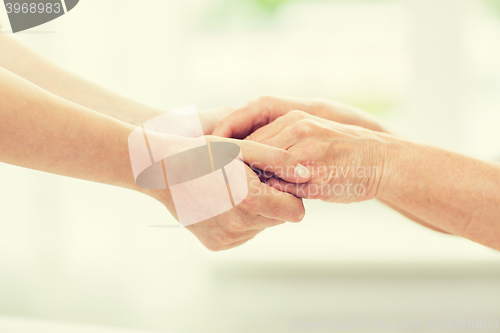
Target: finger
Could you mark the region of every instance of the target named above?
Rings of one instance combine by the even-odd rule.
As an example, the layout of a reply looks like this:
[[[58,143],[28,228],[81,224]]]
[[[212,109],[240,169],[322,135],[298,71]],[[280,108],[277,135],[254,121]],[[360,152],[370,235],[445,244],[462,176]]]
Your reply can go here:
[[[294,109],[290,99],[286,98],[268,96],[264,96],[250,102],[246,106],[234,111],[234,112],[223,119],[216,126],[213,135],[231,138],[237,138],[242,139],[246,137],[256,130],[270,123],[279,117]]]
[[[291,125],[290,119],[285,116],[278,118],[272,122],[256,130],[244,139],[261,143],[270,138],[275,136],[279,134],[282,130]]]
[[[205,242],[202,241],[203,245],[209,249],[210,250],[216,252],[222,251],[234,248],[243,244],[253,239],[256,235],[256,234],[253,235],[245,237],[242,239],[234,242],[228,243],[222,243],[213,239],[211,239]]]
[[[278,219],[261,216],[256,216],[251,223],[252,224],[248,226],[248,230],[261,230],[283,224],[287,221],[279,219]]]
[[[256,130],[250,135],[245,139],[258,142],[263,142],[268,139],[277,135],[286,128],[291,126],[295,124],[305,117],[307,113],[298,110],[294,110],[289,112],[273,121],[269,124],[263,127]]]
[[[298,198],[302,198],[306,199],[311,198],[311,194],[310,187],[316,184],[297,184],[291,183],[274,177],[267,180],[266,184],[276,190],[293,195]]]
[[[254,234],[255,232],[259,232],[267,228],[275,226],[282,224],[286,222],[286,220],[266,217],[261,215],[254,215],[247,218],[242,217],[240,221],[234,221],[223,228],[224,232],[232,235],[239,238],[232,240],[235,241],[242,239],[248,235]]]
[[[261,143],[265,145],[287,150],[291,147],[295,145],[299,139],[296,132],[293,131],[293,127],[289,126],[280,131],[278,134],[262,141]]]
[[[256,228],[254,229],[250,229],[243,231],[225,232],[220,238],[224,244],[231,244],[239,242],[243,240],[247,240],[252,238],[264,230],[264,228]]]
[[[295,157],[285,150],[250,141],[237,141],[237,143],[241,148],[244,161],[253,169],[259,169],[264,171],[273,173],[277,176],[287,181],[297,183],[302,183],[306,182],[311,178],[312,174],[307,168],[299,163]]]
[[[224,118],[216,125],[212,134],[221,137],[242,139],[248,136],[252,131],[265,125],[269,122],[265,109],[244,107],[236,110]]]
[[[256,228],[251,230],[245,228],[241,230],[237,229],[230,225],[222,225],[216,222],[217,223],[204,224],[204,222],[188,226],[187,229],[193,233],[206,247],[212,250],[217,251],[227,248],[230,248],[232,244],[244,242],[250,240],[263,230],[263,229]],[[262,218],[259,216],[253,216],[252,219],[257,219]],[[199,228],[203,228],[201,234]]]
[[[273,219],[283,220],[291,222],[300,222],[303,218],[305,214],[305,209],[302,200],[290,194],[278,190],[264,184],[260,184],[263,193],[262,200],[260,203],[260,208],[258,214],[265,217]]]
[[[231,249],[244,244],[256,237],[254,236],[247,238],[237,242],[230,244],[226,246],[222,249],[220,250],[226,250]]]
[[[274,177],[274,174],[257,169],[252,169],[253,172],[257,175],[260,180],[260,181],[265,183],[269,178]]]

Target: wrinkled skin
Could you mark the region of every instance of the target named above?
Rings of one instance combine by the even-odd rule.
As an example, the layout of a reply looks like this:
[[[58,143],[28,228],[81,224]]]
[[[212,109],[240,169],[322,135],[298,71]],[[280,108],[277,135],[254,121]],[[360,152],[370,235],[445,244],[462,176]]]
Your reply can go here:
[[[246,139],[286,150],[312,171],[312,179],[304,184],[292,184],[276,177],[269,178],[267,183],[275,188],[302,198],[320,199],[328,202],[347,203],[369,200],[376,197],[384,169],[384,139],[382,134],[364,129],[356,126],[340,124],[317,117],[311,115],[301,111],[292,111],[252,133]]]

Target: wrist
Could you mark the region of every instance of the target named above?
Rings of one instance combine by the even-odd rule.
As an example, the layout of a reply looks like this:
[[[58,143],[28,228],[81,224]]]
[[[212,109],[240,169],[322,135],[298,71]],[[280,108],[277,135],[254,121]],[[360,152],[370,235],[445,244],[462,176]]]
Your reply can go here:
[[[379,199],[392,202],[401,194],[402,186],[411,181],[412,170],[412,166],[415,165],[415,152],[416,146],[414,143],[400,139],[391,135],[385,134],[378,135],[382,138],[382,143],[381,156],[383,160],[379,184],[376,197]]]
[[[192,150],[193,148],[200,147],[206,144],[205,137],[193,138],[188,138],[176,135],[145,131],[140,127],[134,130],[130,135],[128,139],[129,148],[128,165],[129,165],[128,172],[123,178],[126,180],[123,186],[147,195],[155,199],[164,205],[170,212],[173,216],[177,218],[172,196],[168,182],[177,177],[181,177],[186,170],[185,162],[178,158],[168,164],[167,159],[169,160],[180,153]]]

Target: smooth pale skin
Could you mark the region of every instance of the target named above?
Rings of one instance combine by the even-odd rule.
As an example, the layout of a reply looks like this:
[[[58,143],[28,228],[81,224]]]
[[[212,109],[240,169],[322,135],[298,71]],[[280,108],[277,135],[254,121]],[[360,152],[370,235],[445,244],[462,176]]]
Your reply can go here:
[[[57,66],[26,47],[5,35],[0,34],[0,66],[52,93],[67,100],[133,125],[139,126],[146,121],[166,112],[131,100],[95,84]],[[235,109],[231,107],[224,107],[201,112],[200,116],[204,132],[207,136],[211,134],[216,123],[223,117],[231,113]]]
[[[9,67],[19,72],[25,77],[52,91],[47,91],[0,66],[0,162],[52,173],[136,190],[157,199],[176,216],[169,190],[147,190],[136,186],[132,173],[128,148],[128,136],[136,127],[109,116],[113,116],[135,123],[139,123],[161,113],[114,94],[66,72],[49,63],[18,44],[0,34],[0,65]],[[302,200],[292,195],[283,193],[262,184],[251,168],[247,167],[249,194],[245,200],[234,209],[213,218],[187,227],[208,249],[215,251],[228,249],[244,243],[266,228],[286,222],[299,222],[305,214]],[[254,143],[231,140],[240,146],[246,163],[268,169],[293,170],[299,163],[286,151]],[[215,123],[224,112],[209,112],[202,120],[205,130],[210,133]],[[293,173],[280,173],[291,182],[304,182],[310,179],[310,175],[302,177]],[[224,139],[207,136],[207,140],[219,141]],[[102,114],[89,108],[95,106]]]
[[[289,183],[274,177],[267,182],[277,189],[305,198],[316,198],[331,202],[355,202],[377,198],[406,213],[406,215],[440,230],[463,237],[500,251],[500,164],[480,160],[432,146],[415,143],[389,134],[356,126],[358,113],[346,118],[351,125],[341,124],[300,111],[288,112],[269,124],[264,126],[262,118],[257,112],[249,116],[260,126],[252,134],[241,132],[237,135],[249,135],[249,140],[277,147],[291,152],[300,162],[313,170],[313,178],[304,186]],[[376,166],[380,172],[369,177],[357,177],[343,176],[326,178],[314,171],[316,165],[339,166],[353,165],[353,160],[355,166],[369,167]],[[330,188],[336,184],[345,184],[349,181],[361,183],[366,186],[366,193],[362,196],[353,195],[348,196],[327,192],[310,194],[309,190],[317,188],[318,184]],[[222,120],[221,125],[224,129],[215,129],[214,133],[220,133],[230,127]],[[244,111],[237,111],[229,116],[233,120]],[[335,118],[335,112],[331,111],[330,118]],[[359,125],[368,123],[365,118]],[[378,127],[372,124],[373,130]]]

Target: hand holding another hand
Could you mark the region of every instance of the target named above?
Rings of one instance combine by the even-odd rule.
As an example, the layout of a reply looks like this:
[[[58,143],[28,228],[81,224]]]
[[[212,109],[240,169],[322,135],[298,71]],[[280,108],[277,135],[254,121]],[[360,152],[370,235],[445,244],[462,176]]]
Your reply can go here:
[[[371,199],[377,196],[382,178],[388,166],[385,159],[386,153],[386,144],[390,138],[386,135],[355,126],[341,124],[320,118],[301,111],[292,111],[252,133],[247,139],[274,147],[286,150],[302,164],[312,171],[312,179],[306,183],[300,184],[294,184],[273,176],[266,183],[276,189],[295,195],[301,198],[319,199],[330,202],[345,203],[357,202]]]
[[[268,124],[294,110],[300,110],[314,116],[344,124],[354,125],[375,131],[386,132],[378,122],[376,118],[367,113],[349,105],[337,102],[321,99],[301,99],[271,96],[263,96],[251,101],[244,106],[228,113],[215,123],[215,127],[213,131],[213,135],[230,138],[243,139],[258,129]]]
[[[258,176],[252,169],[264,169],[290,182],[299,183],[307,182],[311,178],[311,174],[305,167],[301,166],[291,154],[282,149],[263,145],[255,142],[226,139],[210,136],[205,136],[207,142],[231,142],[240,146],[244,161],[239,161],[245,165],[248,189],[248,194],[243,201],[224,213],[186,227],[197,237],[204,246],[213,251],[219,251],[235,247],[248,241],[267,228],[288,222],[299,222],[303,219],[305,212],[302,200],[290,194],[284,193],[262,183]],[[159,200],[175,215],[171,196],[167,195]],[[200,209],[196,202],[192,202],[193,198],[186,198],[193,210]]]
[[[245,163],[256,169],[264,170],[260,178],[246,165],[249,194],[243,202],[225,213],[187,227],[208,248],[215,251],[231,248],[246,242],[265,229],[288,221],[297,222],[304,217],[304,209],[301,198],[313,198],[333,202],[353,202],[371,199],[376,195],[383,167],[382,158],[375,151],[376,147],[383,150],[374,132],[358,127],[359,126],[382,132],[382,127],[369,115],[348,105],[324,100],[306,100],[275,97],[261,97],[238,109],[229,108],[210,110],[200,114],[205,132],[217,136],[249,139],[244,141],[228,140],[237,144],[241,147]],[[307,180],[288,177],[299,162],[312,171],[312,178]],[[206,136],[208,141],[222,141],[227,139]],[[336,122],[340,122],[357,126],[342,125]],[[267,177],[267,184],[260,182]],[[299,109],[306,112],[293,111]]]

